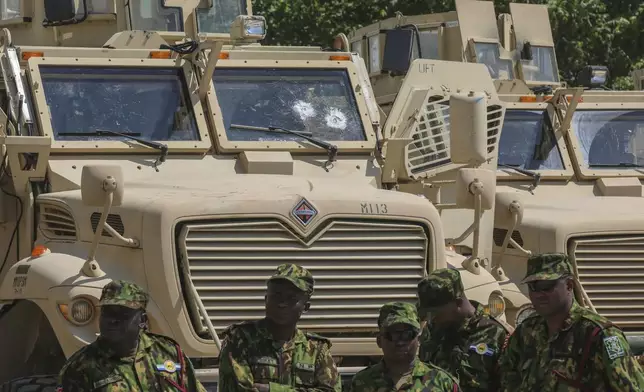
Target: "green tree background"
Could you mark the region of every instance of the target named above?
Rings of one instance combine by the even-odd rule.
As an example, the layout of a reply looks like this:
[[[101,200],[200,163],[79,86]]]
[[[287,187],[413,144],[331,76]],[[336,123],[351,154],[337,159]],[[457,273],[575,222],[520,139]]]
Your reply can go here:
[[[631,70],[644,68],[644,0],[520,0],[514,2],[548,4],[561,78],[573,86],[576,73],[585,65],[607,65],[610,71],[609,86],[615,89],[632,89],[633,85],[630,75]],[[396,10],[408,15],[450,11],[455,10],[454,0],[254,0],[253,5],[254,14],[266,16],[268,24],[268,34],[263,44],[278,45],[311,45],[330,46],[334,36],[341,32],[348,34],[352,30],[395,15]],[[497,12],[509,12],[509,0],[494,0]]]

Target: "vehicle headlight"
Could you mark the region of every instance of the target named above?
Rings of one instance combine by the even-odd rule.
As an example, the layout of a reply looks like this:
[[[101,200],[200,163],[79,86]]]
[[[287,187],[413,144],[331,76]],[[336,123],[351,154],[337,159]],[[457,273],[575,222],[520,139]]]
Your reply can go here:
[[[58,306],[61,313],[68,321],[77,326],[83,326],[92,321],[95,313],[95,309],[93,303],[89,300],[85,298],[79,298],[74,300],[69,304],[59,304]]]
[[[532,304],[528,303],[520,307],[518,311],[517,312],[515,322],[515,327],[517,326],[527,318],[535,312],[535,310]]]
[[[233,40],[242,39],[255,39],[262,40],[266,35],[266,20],[263,16],[257,15],[238,15],[231,25],[230,35]]]
[[[502,295],[497,293],[493,293],[489,296],[488,303],[485,310],[493,317],[498,317],[504,314],[506,305]]]

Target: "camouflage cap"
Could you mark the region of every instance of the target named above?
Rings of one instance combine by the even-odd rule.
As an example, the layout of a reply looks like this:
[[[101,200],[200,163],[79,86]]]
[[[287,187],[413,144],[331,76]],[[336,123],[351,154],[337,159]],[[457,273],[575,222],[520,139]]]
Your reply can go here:
[[[406,324],[420,330],[420,324],[417,311],[414,305],[410,303],[400,302],[389,302],[381,307],[378,320],[378,326],[383,329],[385,329],[395,324]]]
[[[278,266],[274,274],[270,277],[269,281],[279,279],[287,280],[299,289],[310,295],[314,292],[314,279],[310,271],[298,265],[292,264],[283,264]]]
[[[127,307],[133,309],[145,309],[149,298],[147,293],[141,287],[134,283],[122,280],[115,280],[104,286],[101,297],[99,302],[99,306],[112,305],[118,305]]]
[[[425,311],[443,306],[450,302],[464,296],[464,287],[458,270],[449,268],[442,268],[434,271],[418,283],[418,309],[420,314],[424,317]]]
[[[527,283],[539,280],[555,280],[565,276],[572,276],[572,267],[570,262],[568,256],[562,253],[545,253],[531,256],[528,260],[526,277],[522,281],[522,283]]]

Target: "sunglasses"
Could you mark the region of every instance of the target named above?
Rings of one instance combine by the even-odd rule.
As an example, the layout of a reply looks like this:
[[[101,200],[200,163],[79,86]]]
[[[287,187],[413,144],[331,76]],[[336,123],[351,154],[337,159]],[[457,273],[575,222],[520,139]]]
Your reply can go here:
[[[404,330],[402,331],[385,331],[384,336],[387,340],[392,341],[399,341],[408,342],[414,339],[418,336],[418,332],[414,330]]]
[[[553,290],[557,284],[561,279],[556,279],[558,280],[543,280],[535,281],[527,283],[529,290],[533,292],[549,292]]]

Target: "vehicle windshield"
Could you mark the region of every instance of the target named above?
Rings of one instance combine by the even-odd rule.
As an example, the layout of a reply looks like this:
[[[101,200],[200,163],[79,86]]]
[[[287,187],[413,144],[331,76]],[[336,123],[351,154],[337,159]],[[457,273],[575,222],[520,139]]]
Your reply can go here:
[[[161,141],[180,140],[200,140],[193,108],[187,88],[182,68],[133,68],[39,65],[44,93],[48,107],[55,140],[61,141],[127,140],[119,137],[107,136],[96,136],[98,131],[114,131],[147,140]]]
[[[525,80],[529,81],[552,82],[559,82],[558,70],[555,58],[555,52],[553,47],[545,46],[531,46],[532,60],[521,60],[523,74]]]
[[[477,61],[478,63],[482,63],[486,65],[490,74],[493,79],[509,80],[514,79],[513,66],[512,61],[507,59],[501,59],[500,56],[499,43],[492,43],[474,42]]]
[[[164,0],[139,0],[131,1],[126,2],[132,30],[160,31],[179,32],[184,31],[183,18],[183,13],[181,7],[172,7],[164,5]]]
[[[223,120],[228,139],[236,141],[300,141],[297,136],[288,134],[231,128],[230,124],[260,127],[274,127],[285,128],[293,131],[308,132],[316,138],[328,141],[364,141],[366,137],[349,78],[346,70],[325,69],[259,68],[217,68],[213,75],[217,97],[223,116]]]
[[[419,58],[418,49],[418,37],[420,39],[420,45],[422,57],[424,59],[433,59],[438,60],[440,59],[439,50],[439,29],[431,29],[429,30],[419,30],[419,36],[414,35],[414,41],[412,45],[412,60]]]
[[[202,0],[202,3],[206,3],[206,6],[201,6],[196,10],[197,18],[197,25],[199,33],[218,33],[229,34],[233,22],[238,15],[247,15],[247,5],[245,0]]]
[[[500,136],[498,163],[529,170],[564,170],[563,160],[552,131],[544,117],[544,110],[523,110],[513,109],[506,111],[503,128]]]
[[[579,143],[584,168],[638,167],[644,167],[644,110],[578,110],[573,114],[572,127]]]

